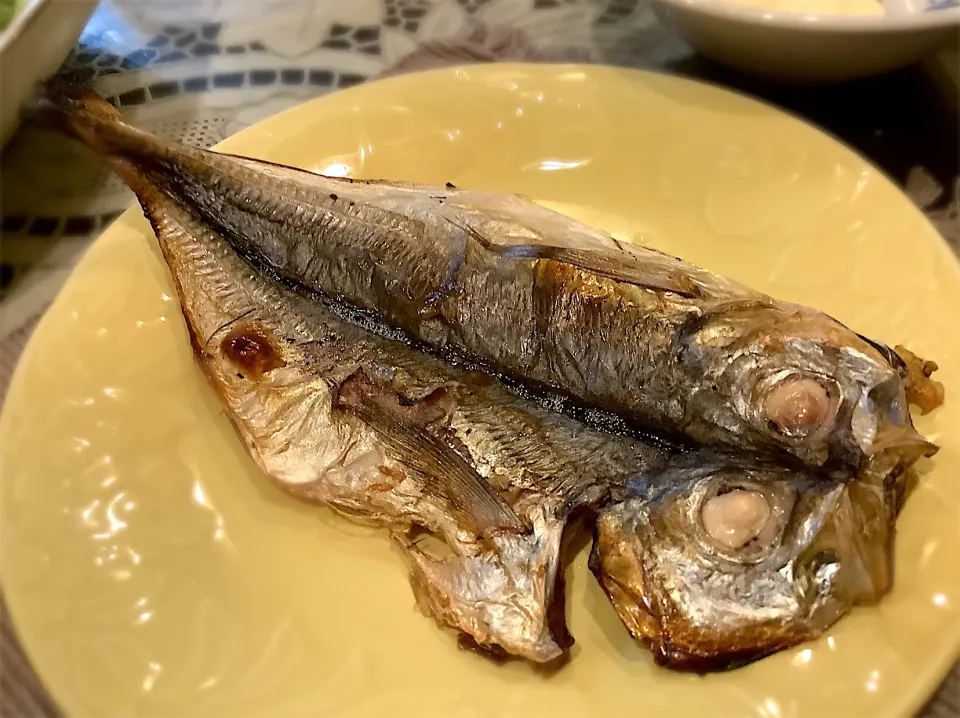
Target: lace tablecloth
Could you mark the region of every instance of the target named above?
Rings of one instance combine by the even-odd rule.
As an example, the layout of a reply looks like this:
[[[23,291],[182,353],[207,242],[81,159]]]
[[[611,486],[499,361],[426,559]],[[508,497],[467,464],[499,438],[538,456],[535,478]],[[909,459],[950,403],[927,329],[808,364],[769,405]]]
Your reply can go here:
[[[104,0],[61,71],[92,85],[144,129],[207,147],[262,118],[313,97],[385,74],[461,62],[574,60],[663,69],[728,85],[761,97],[821,124],[871,159],[902,185],[960,253],[957,193],[960,174],[955,87],[942,87],[920,68],[837,88],[785,88],[754,82],[702,60],[657,23],[645,0]],[[19,353],[39,318],[84,250],[133,199],[131,193],[74,143],[25,127],[4,151],[1,167],[2,241],[0,248],[0,403]],[[21,653],[6,610],[2,608],[2,651],[0,667],[0,716],[14,718],[60,715]],[[924,718],[960,717],[960,671],[958,667],[924,711]]]

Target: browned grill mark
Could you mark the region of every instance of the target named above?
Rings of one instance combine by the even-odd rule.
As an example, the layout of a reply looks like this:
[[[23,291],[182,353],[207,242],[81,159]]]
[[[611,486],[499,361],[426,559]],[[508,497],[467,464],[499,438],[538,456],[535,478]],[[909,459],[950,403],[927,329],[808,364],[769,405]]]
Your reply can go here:
[[[404,480],[406,476],[403,472],[386,465],[378,465],[377,469],[380,473],[398,483]]]
[[[221,352],[247,377],[258,381],[269,371],[286,365],[276,345],[266,331],[258,324],[249,323],[238,327],[229,332],[220,344]]]

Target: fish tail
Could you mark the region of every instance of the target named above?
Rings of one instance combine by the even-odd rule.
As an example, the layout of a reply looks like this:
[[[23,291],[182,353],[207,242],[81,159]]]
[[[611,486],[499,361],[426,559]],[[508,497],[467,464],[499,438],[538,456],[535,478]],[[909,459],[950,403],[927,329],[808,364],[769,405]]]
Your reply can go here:
[[[167,262],[173,269],[176,258],[170,254],[168,233],[164,228],[164,218],[171,201],[156,183],[148,167],[162,157],[165,148],[161,141],[127,124],[117,110],[101,96],[89,90],[75,90],[59,85],[47,85],[28,108],[28,113],[42,125],[76,139],[97,153],[101,158],[135,194],[146,218],[151,224]]]
[[[162,194],[150,175],[150,169],[169,152],[168,143],[126,123],[120,112],[103,97],[88,89],[75,87],[60,81],[47,83],[25,108],[26,117],[47,128],[64,134],[82,143],[99,155],[106,163],[136,194],[146,214],[152,221]]]
[[[24,106],[22,113],[25,119],[44,127],[69,135],[96,150],[102,144],[103,128],[118,124],[124,124],[121,114],[100,95],[88,89],[75,87],[63,82],[48,82],[40,88],[39,93]]]
[[[42,86],[38,95],[25,106],[23,112],[24,118],[37,124],[75,139],[106,159],[125,159],[140,163],[156,161],[169,151],[166,142],[126,123],[120,112],[103,97],[88,89],[76,87],[61,81],[52,81]]]

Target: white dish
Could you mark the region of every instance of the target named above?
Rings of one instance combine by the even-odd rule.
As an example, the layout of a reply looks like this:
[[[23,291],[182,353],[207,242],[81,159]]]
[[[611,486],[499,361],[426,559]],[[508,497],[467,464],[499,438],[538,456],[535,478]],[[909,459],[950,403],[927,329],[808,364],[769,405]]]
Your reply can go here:
[[[19,124],[20,110],[24,102],[33,95],[37,83],[53,74],[67,57],[97,5],[97,0],[32,0],[17,15],[0,36],[0,146],[6,143]]]
[[[809,82],[833,82],[862,78],[905,67],[950,44],[960,34],[960,7],[945,7],[931,0],[901,0],[887,6],[883,14],[859,14],[859,9],[833,14],[807,14],[793,10],[802,5],[794,0],[767,0],[749,5],[727,0],[652,0],[653,10],[665,24],[706,56],[750,74],[772,79]]]

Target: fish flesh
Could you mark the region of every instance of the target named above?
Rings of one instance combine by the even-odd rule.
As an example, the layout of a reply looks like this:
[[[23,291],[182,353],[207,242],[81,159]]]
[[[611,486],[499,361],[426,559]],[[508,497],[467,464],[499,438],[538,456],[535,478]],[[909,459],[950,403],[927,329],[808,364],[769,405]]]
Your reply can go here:
[[[875,466],[855,480],[826,482],[802,473],[729,461],[714,469],[700,457],[686,457],[653,476],[638,476],[629,481],[628,499],[601,510],[589,565],[632,636],[650,647],[658,664],[681,670],[703,671],[733,668],[818,637],[854,606],[876,604],[891,588],[895,519],[903,497],[905,476],[901,469],[881,470]]]
[[[258,255],[240,256],[218,227],[130,161],[107,154],[105,160],[137,194],[173,278],[195,354],[254,460],[280,488],[302,499],[326,505],[354,519],[386,528],[408,554],[415,597],[425,613],[485,650],[544,664],[561,658],[573,642],[563,619],[563,538],[568,525],[580,511],[601,512],[591,566],[631,633],[653,645],[661,661],[675,667],[726,667],[810,638],[857,603],[874,599],[887,589],[869,570],[859,583],[846,578],[862,566],[882,566],[886,541],[850,542],[869,512],[862,509],[856,481],[846,481],[709,452],[682,452],[663,442],[603,431],[533,402],[486,375],[442,361],[407,345],[403,332],[389,336],[328,297],[277,281]],[[677,621],[695,621],[705,603],[742,608],[714,634],[684,633],[650,605],[649,596],[674,594],[695,580],[717,592],[689,600],[670,614]],[[113,108],[94,98],[82,100],[85,115],[110,117]],[[705,581],[690,568],[697,561],[713,561]],[[791,611],[783,602],[803,592],[812,598]],[[427,534],[444,550],[428,552],[419,541]],[[781,630],[768,629],[774,615]]]
[[[134,166],[160,190],[198,215],[242,254],[256,256],[275,273],[363,313],[434,352],[560,399],[561,405],[598,407],[636,426],[710,445],[798,460],[807,466],[862,471],[870,457],[887,450],[907,458],[931,455],[937,449],[913,428],[907,400],[934,382],[885,345],[866,339],[822,312],[774,299],[653,249],[626,244],[521,197],[383,181],[363,181],[324,176],[262,161],[207,151],[164,140],[60,97],[59,104],[71,108],[64,129],[103,155]]]

